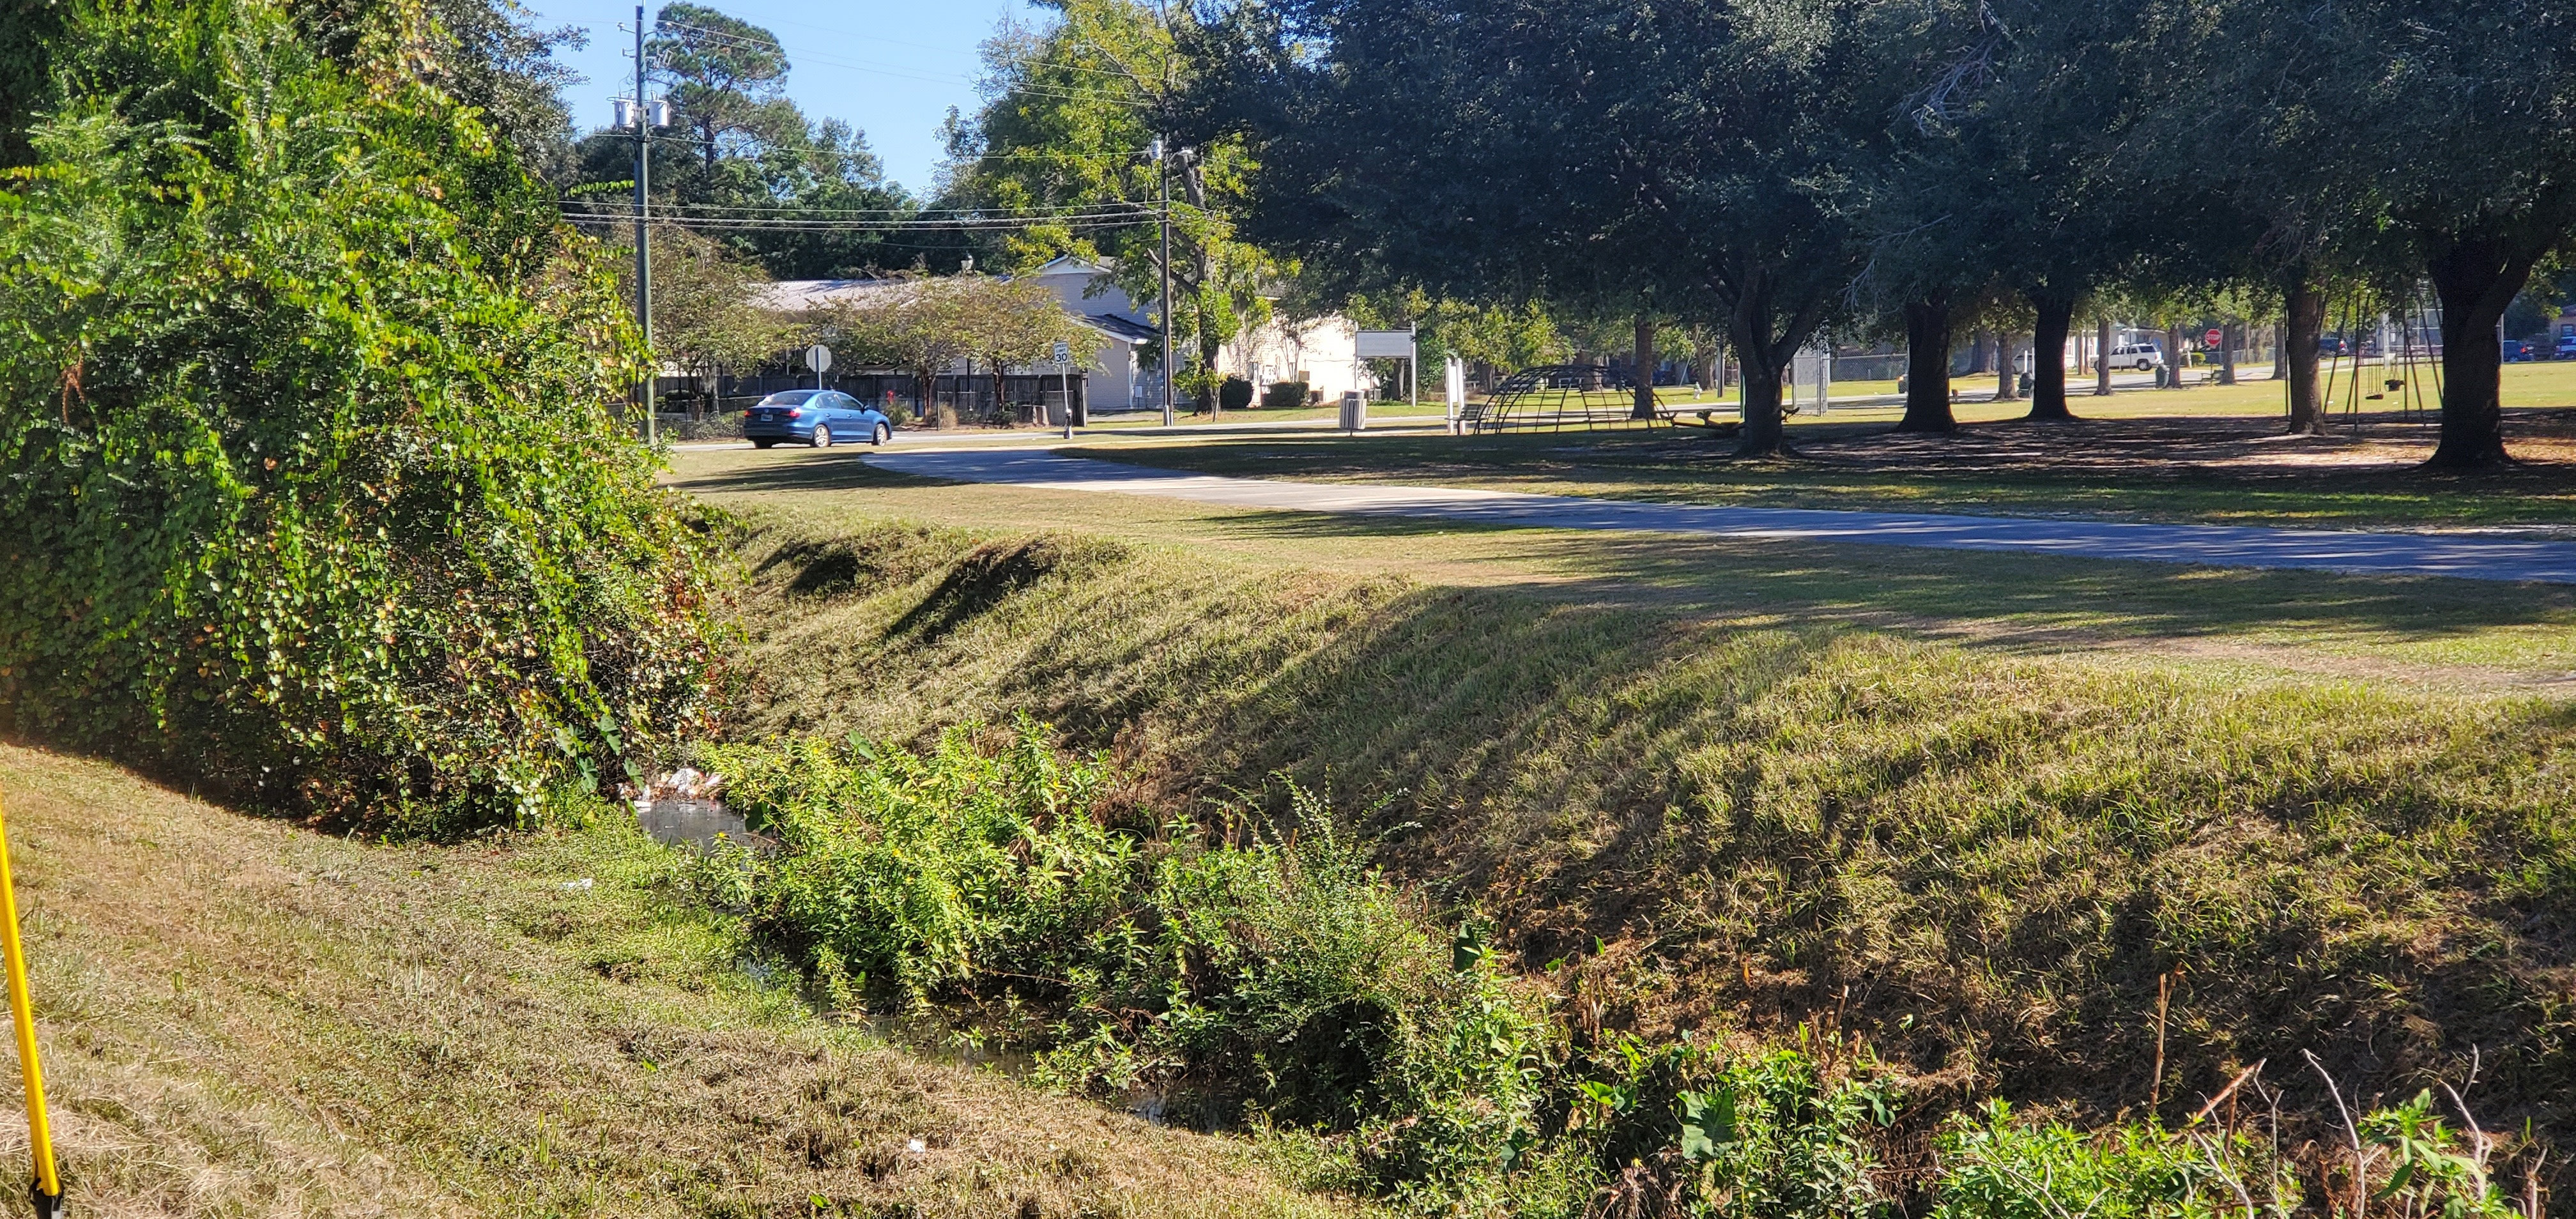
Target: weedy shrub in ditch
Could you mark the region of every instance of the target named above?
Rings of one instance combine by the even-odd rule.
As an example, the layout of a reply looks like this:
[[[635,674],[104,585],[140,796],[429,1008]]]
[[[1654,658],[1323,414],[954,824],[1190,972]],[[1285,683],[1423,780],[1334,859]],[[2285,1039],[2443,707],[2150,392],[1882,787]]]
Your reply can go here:
[[[1590,1147],[1604,1181],[1593,1200],[1593,1214],[1631,1219],[1653,1216],[1741,1216],[1747,1219],[1834,1219],[1881,1214],[1889,1205],[1871,1176],[1878,1163],[1874,1140],[1894,1119],[1899,1097],[1866,1057],[1820,1057],[1797,1047],[1743,1056],[1687,1041],[1653,1048],[1623,1036],[1603,1058],[1604,1077],[1577,1082],[1578,1101],[1569,1117],[1569,1137]]]
[[[1941,1170],[1935,1219],[2061,1219],[2072,1214],[2098,1219],[2185,1219],[2222,1215],[2253,1219],[2291,1214],[2299,1199],[2295,1180],[2270,1154],[2268,1145],[2248,1135],[2180,1134],[2153,1124],[2130,1124],[2088,1133],[2060,1123],[2017,1120],[2007,1102],[1995,1099],[1978,1114],[1955,1116],[1936,1144]]]
[[[1355,1171],[1386,1192],[1427,1205],[1497,1190],[1538,1137],[1537,1107],[1560,1046],[1542,1000],[1512,982],[1471,939],[1453,942],[1420,899],[1391,885],[1311,794],[1296,793],[1291,827],[1229,843],[1183,819],[1149,837],[1105,826],[1098,805],[1115,778],[1105,761],[1056,755],[1042,726],[1023,720],[1004,748],[980,749],[974,726],[950,730],[927,755],[855,742],[711,747],[702,761],[726,777],[730,803],[782,847],[770,857],[742,854],[704,868],[709,887],[735,886],[761,932],[801,950],[824,986],[844,997],[922,1004],[949,997],[1007,1001],[1053,1014],[1036,1062],[1039,1081],[1071,1091],[1109,1093],[1147,1086],[1166,1093],[1173,1113],[1346,1133]]]
[[[0,210],[0,520],[0,721],[16,733],[104,753],[263,803],[425,831],[457,829],[541,815],[549,793],[622,777],[634,757],[693,730],[712,713],[711,543],[611,413],[642,357],[596,252],[559,231],[551,197],[469,111],[437,91],[407,48],[436,42],[414,5],[369,6],[338,51],[301,31],[297,7],[261,0],[192,0],[170,4],[76,6],[50,60],[57,92],[30,134],[38,163],[9,174]]]

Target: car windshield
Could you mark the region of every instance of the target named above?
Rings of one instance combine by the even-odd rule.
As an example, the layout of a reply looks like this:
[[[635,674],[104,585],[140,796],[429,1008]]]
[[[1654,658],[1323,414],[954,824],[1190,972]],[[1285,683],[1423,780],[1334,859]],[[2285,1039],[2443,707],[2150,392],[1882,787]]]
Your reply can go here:
[[[794,406],[802,404],[823,391],[811,390],[793,390],[774,393],[761,400],[757,405],[764,406]]]

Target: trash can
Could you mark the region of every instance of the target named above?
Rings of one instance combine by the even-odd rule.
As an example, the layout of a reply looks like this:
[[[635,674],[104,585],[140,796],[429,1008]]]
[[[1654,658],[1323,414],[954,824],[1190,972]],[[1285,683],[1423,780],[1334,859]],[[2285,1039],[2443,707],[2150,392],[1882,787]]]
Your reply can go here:
[[[1354,391],[1342,395],[1339,414],[1339,428],[1346,432],[1356,432],[1366,427],[1366,400],[1364,394]]]

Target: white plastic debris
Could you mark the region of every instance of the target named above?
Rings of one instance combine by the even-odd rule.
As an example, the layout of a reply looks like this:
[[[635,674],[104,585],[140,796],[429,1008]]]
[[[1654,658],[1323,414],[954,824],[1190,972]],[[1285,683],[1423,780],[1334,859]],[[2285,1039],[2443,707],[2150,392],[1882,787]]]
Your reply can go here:
[[[926,1153],[926,1145],[924,1140],[916,1138],[907,1142],[906,1147],[907,1151],[917,1155]]]
[[[585,877],[573,881],[565,882],[562,887],[567,890],[587,891],[591,889],[594,883],[592,878]]]

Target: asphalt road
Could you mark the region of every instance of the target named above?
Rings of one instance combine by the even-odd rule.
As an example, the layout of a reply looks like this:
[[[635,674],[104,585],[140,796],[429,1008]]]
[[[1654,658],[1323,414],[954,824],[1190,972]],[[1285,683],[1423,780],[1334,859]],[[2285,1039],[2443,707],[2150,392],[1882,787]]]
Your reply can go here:
[[[1458,488],[1308,483],[1200,475],[1061,456],[1042,450],[874,452],[866,460],[890,471],[962,482],[1000,483],[1056,490],[1153,495],[1236,507],[1456,520],[1486,525],[1651,532],[2051,555],[2245,568],[2310,569],[2359,574],[2433,576],[2487,581],[2576,584],[2576,542],[2245,527],[1646,503]]]

